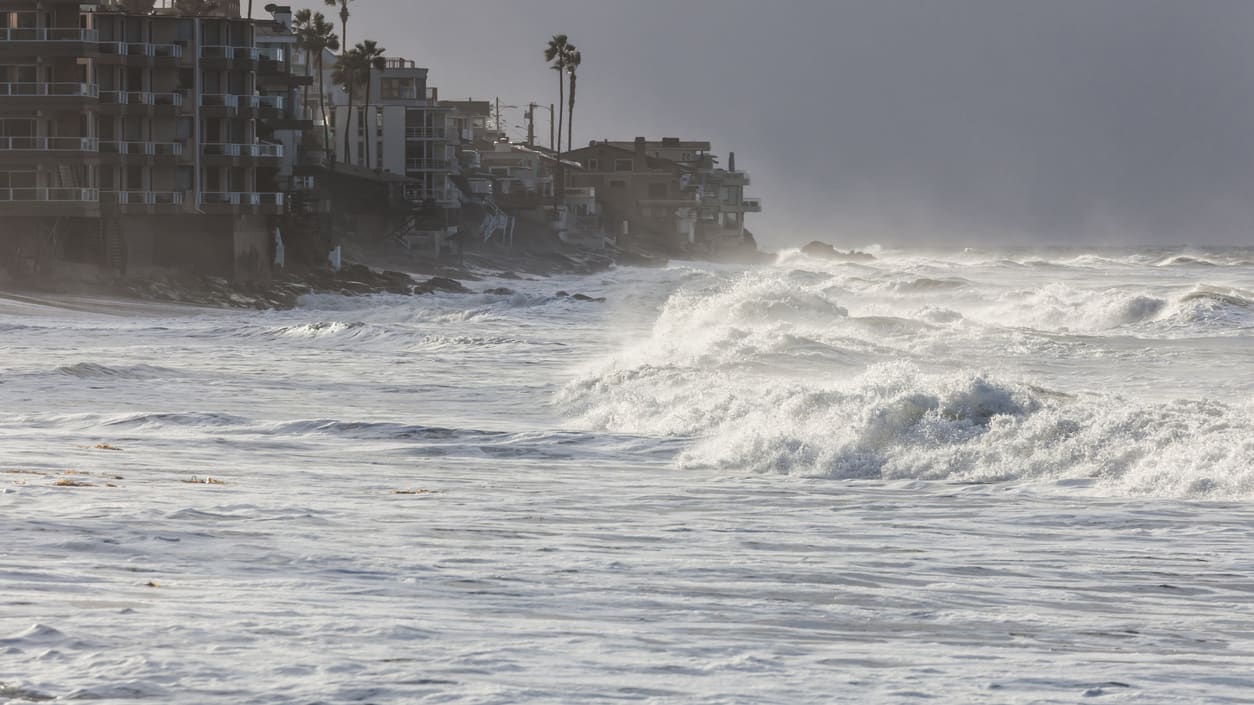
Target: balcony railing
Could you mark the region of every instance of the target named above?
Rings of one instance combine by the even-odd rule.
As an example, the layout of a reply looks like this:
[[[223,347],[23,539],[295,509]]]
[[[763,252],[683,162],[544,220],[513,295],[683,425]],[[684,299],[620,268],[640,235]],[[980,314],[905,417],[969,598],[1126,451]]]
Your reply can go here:
[[[234,109],[238,109],[240,96],[230,94],[202,93],[199,97],[199,105],[202,107],[224,107]]]
[[[256,48],[257,58],[270,61],[279,62],[283,62],[285,54],[283,48],[273,47],[267,47],[265,48]]]
[[[96,152],[98,148],[97,138],[83,137],[0,137],[0,152],[9,151],[38,151],[61,152]]]
[[[99,43],[99,50],[102,55],[145,57],[152,58],[181,58],[184,54],[184,46],[176,44],[157,44],[138,42],[122,42],[111,41]]]
[[[175,92],[158,93],[139,91],[117,91],[108,90],[100,92],[100,99],[103,104],[122,105],[172,106],[176,108],[184,104],[184,94]]]
[[[99,193],[103,201],[115,203],[119,205],[181,205],[184,200],[184,193],[175,191],[171,192],[163,191],[103,191]]]
[[[405,167],[407,171],[430,171],[447,170],[451,167],[449,160],[431,159],[407,159],[405,163]]]
[[[242,47],[218,45],[207,45],[201,47],[200,53],[201,58],[208,59],[220,58],[238,60],[251,60],[256,61],[263,51],[252,47]]]
[[[253,144],[218,143],[204,143],[202,147],[202,153],[207,156],[245,157],[264,158],[280,158],[284,156],[284,146],[280,144],[269,144],[265,143]]]
[[[274,95],[265,95],[261,96],[250,96],[256,100],[257,107],[266,108],[272,108],[280,111],[284,109],[285,105],[285,100],[284,96]]]
[[[98,97],[98,90],[95,85],[86,83],[68,82],[20,82],[18,83],[0,83],[0,98],[7,97],[86,97],[93,98]]]
[[[748,212],[761,212],[762,208],[762,199],[759,197],[755,197],[745,196],[742,200],[743,205]]]
[[[101,141],[99,151],[103,154],[115,154],[131,156],[181,156],[184,151],[183,143],[176,142],[113,141]]]
[[[259,206],[268,205],[275,205],[282,206],[284,202],[284,193],[238,192],[201,192],[200,197],[201,205]]]
[[[0,203],[10,202],[29,203],[96,203],[99,199],[99,193],[97,189],[80,188],[71,188],[27,187],[25,188],[0,188]]]
[[[446,134],[446,129],[438,127],[406,127],[406,139],[444,139]]]
[[[0,30],[0,42],[71,42],[78,43],[98,41],[98,34],[96,30],[76,28],[8,28]]]

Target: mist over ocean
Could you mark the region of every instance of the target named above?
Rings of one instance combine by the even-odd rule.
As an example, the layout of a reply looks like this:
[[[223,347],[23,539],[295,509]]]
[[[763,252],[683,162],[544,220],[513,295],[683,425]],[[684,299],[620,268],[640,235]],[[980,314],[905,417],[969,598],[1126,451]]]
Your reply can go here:
[[[876,261],[840,264],[786,251],[775,266],[753,269],[690,263],[581,277],[480,282],[515,294],[308,298],[294,311],[224,311],[73,298],[0,300],[0,702],[89,699],[104,703],[817,703],[916,702],[1254,703],[1254,250],[876,250]],[[608,299],[602,304],[555,296],[559,289]]]

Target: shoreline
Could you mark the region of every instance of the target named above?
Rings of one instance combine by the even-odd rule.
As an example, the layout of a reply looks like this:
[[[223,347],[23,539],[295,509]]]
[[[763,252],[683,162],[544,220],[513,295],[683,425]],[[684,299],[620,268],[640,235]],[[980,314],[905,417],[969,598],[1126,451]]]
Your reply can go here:
[[[531,250],[495,253],[474,252],[465,254],[457,263],[433,260],[388,247],[351,243],[346,246],[345,264],[338,272],[325,268],[300,267],[276,270],[268,283],[237,282],[222,278],[169,271],[151,275],[92,281],[80,278],[55,278],[15,277],[0,280],[0,297],[18,301],[52,303],[34,296],[105,297],[132,301],[194,306],[221,309],[288,310],[297,307],[300,297],[313,294],[356,296],[387,294],[415,296],[436,293],[480,293],[468,284],[490,278],[509,280],[535,280],[561,275],[584,275],[608,271],[617,266],[665,266],[667,260],[650,255],[585,251]],[[88,307],[61,302],[56,305],[72,309],[92,310]]]

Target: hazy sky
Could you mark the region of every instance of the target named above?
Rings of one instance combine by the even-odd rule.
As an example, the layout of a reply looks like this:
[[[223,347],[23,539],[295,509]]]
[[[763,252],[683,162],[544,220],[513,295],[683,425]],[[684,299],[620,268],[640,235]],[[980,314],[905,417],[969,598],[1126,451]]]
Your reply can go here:
[[[591,139],[671,136],[711,140],[717,153],[737,152],[737,166],[752,172],[751,194],[763,196],[765,213],[750,217],[749,226],[768,246],[822,239],[844,245],[935,242],[1254,243],[1254,3],[1249,0],[574,0],[354,0],[348,34],[351,42],[374,37],[389,51],[429,67],[443,97],[556,102],[557,75],[545,67],[541,52],[551,33],[565,32],[584,53],[574,124],[576,146]],[[511,125],[523,124],[521,111],[512,111]]]

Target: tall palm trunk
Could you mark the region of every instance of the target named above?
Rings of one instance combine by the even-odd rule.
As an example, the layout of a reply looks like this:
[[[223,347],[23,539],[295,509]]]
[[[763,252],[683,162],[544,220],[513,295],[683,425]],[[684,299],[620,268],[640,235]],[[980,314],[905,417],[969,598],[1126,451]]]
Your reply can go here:
[[[568,133],[567,140],[567,151],[573,150],[573,114],[575,106],[576,96],[576,92],[577,74],[572,71],[569,80],[570,84],[569,107],[567,126]]]
[[[312,65],[313,57],[312,52],[308,47],[305,51],[306,58],[305,63],[305,73],[306,77],[311,77],[313,69]],[[309,84],[305,84],[302,89],[302,105],[308,116],[309,90]]]
[[[351,81],[348,86],[348,101],[344,127],[344,138],[345,164],[352,164],[350,146],[350,139],[352,116],[354,101],[354,87]]]
[[[324,136],[323,149],[328,155],[333,153],[333,146],[331,140],[326,108],[324,81],[323,78],[325,74],[324,61],[324,56],[321,51],[318,56],[318,83],[319,105],[323,128]]]
[[[559,92],[558,115],[558,126],[557,133],[558,137],[557,150],[557,154],[560,161],[561,147],[561,137],[565,104],[565,93],[564,68],[560,63],[557,72],[559,76]]]
[[[362,115],[363,146],[365,165],[367,169],[371,168],[371,144],[374,140],[375,125],[375,121],[366,119],[368,114],[373,116],[374,112],[371,108],[370,104],[371,96],[371,71],[368,67],[366,75],[366,90],[364,104],[361,111]]]

